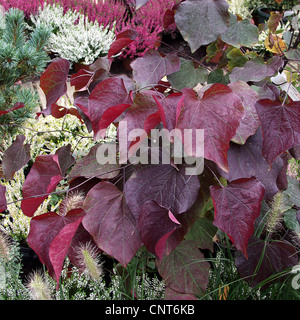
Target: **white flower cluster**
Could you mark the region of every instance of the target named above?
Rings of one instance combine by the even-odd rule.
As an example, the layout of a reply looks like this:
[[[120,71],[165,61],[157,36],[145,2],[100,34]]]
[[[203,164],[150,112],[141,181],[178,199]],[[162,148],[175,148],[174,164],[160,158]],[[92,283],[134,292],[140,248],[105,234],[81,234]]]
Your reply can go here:
[[[115,37],[114,28],[109,29],[109,26],[105,27],[101,26],[97,21],[91,22],[83,15],[78,12],[67,11],[64,15],[62,6],[54,4],[55,5],[45,4],[43,10],[41,7],[36,15],[31,15],[31,20],[35,26],[41,24],[45,25],[53,31],[47,49],[53,52],[58,53],[60,57],[67,59],[72,62],[79,62],[85,64],[90,64],[94,62],[94,60],[100,56],[105,56],[108,52],[109,48]]]

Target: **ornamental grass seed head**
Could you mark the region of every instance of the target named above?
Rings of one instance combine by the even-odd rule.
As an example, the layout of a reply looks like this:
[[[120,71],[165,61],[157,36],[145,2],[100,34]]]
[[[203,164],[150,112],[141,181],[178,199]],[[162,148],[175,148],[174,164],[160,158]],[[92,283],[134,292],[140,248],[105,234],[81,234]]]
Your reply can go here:
[[[31,299],[34,300],[51,300],[51,295],[50,291],[49,286],[43,274],[39,271],[34,271],[29,277],[28,284],[27,282],[27,287],[29,291]]]
[[[87,242],[87,243],[79,245],[78,250],[77,256],[79,267],[80,270],[91,278],[91,279],[96,280],[100,280],[103,275],[103,272],[102,263],[100,259],[99,253],[99,249],[93,244],[91,242]]]
[[[73,192],[67,195],[67,196],[61,203],[59,209],[59,215],[64,216],[70,211],[74,209],[78,209],[82,208],[85,197],[84,193],[81,191],[76,191],[78,192]]]

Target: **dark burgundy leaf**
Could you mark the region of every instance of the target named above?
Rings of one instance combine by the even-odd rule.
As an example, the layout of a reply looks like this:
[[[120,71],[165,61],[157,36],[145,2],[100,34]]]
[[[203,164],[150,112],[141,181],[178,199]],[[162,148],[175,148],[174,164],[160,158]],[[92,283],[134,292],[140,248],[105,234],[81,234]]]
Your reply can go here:
[[[78,160],[70,172],[68,177],[72,179],[79,177],[91,178],[96,177],[100,179],[111,179],[115,177],[119,174],[119,164],[112,164],[108,163],[104,164],[100,164],[97,160],[97,149],[103,144],[97,144],[91,148],[88,154],[82,158]]]
[[[300,101],[294,101],[288,104],[282,104],[281,102],[264,99],[256,102],[256,107],[261,123],[263,135],[263,155],[269,164],[271,165],[276,158],[285,151],[295,146],[300,144]]]
[[[115,77],[106,79],[99,83],[93,90],[90,95],[88,99],[88,109],[89,119],[91,120],[94,133],[96,140],[98,137],[99,127],[99,123],[104,112],[108,109],[112,107],[116,106],[120,104],[133,104],[131,97],[128,92],[123,79]]]
[[[113,257],[120,262],[125,268],[142,244],[141,238],[136,228],[136,223],[125,201],[123,193],[117,189],[114,185],[108,182],[100,182],[88,192],[83,207],[86,213],[86,215],[83,220],[83,227],[90,233],[100,249]]]
[[[138,220],[141,208],[144,203],[150,200],[154,200],[161,206],[169,210],[176,215],[185,212],[193,205],[197,198],[200,186],[198,176],[189,176],[185,174],[185,166],[179,166],[177,170],[173,165],[164,164],[148,166],[134,172],[125,185],[125,196],[129,207],[134,217]]]
[[[205,260],[203,255],[193,242],[185,240],[173,250],[169,256],[165,256],[161,261],[157,261],[157,265],[159,273],[165,281],[167,287],[182,294],[190,294],[200,296],[204,294],[209,280],[208,278],[210,265]]]
[[[61,59],[54,60],[46,69],[40,78],[40,86],[45,94],[47,103],[46,108],[42,113],[46,115],[51,115],[51,105],[57,102],[57,100],[67,92],[67,87],[66,83],[70,66],[70,62],[66,59],[60,58]]]
[[[176,53],[171,53],[164,56],[160,53],[153,49],[147,51],[143,57],[138,58],[131,63],[131,66],[133,70],[133,77],[139,87],[154,86],[165,76],[175,72],[180,69],[180,60]]]
[[[58,236],[60,232],[66,225],[76,223],[79,219],[81,222],[84,212],[80,209],[76,209],[71,211],[65,216],[61,216],[53,212],[49,212],[32,218],[30,222],[30,230],[27,239],[29,245],[36,253],[38,255],[41,262],[46,265],[50,275],[55,279],[57,275],[54,271],[58,271],[58,260],[56,261],[57,265],[53,266],[49,254],[51,245],[54,239]],[[57,248],[57,252],[55,247],[52,247],[52,257],[55,261],[55,250],[57,256],[62,254],[58,251],[62,248]],[[68,239],[68,244],[70,239],[74,236],[73,232],[68,234],[64,240]],[[61,238],[61,235],[58,237]],[[64,250],[68,248],[64,248]]]
[[[148,250],[154,254],[157,258],[162,259],[165,249],[166,242],[168,238],[174,231],[180,227],[180,223],[169,210],[164,208],[158,204],[154,201],[148,201],[142,205],[141,210],[137,224],[137,228],[140,234],[144,244]]]
[[[2,161],[2,168],[5,179],[9,180],[13,179],[14,173],[20,169],[25,165],[27,164],[30,159],[30,145],[28,144],[23,145],[25,140],[25,136],[23,135],[18,135],[15,140],[12,144],[4,153]]]
[[[178,28],[183,37],[188,43],[193,54],[200,46],[209,44],[217,40],[221,33],[227,32],[229,19],[228,4],[226,0],[186,0],[188,1],[183,1],[177,9],[175,15],[175,21]]]
[[[205,91],[201,99],[199,100],[196,93],[193,89],[183,89],[183,107],[179,116],[176,127],[181,131],[184,140],[184,129],[192,129],[193,135],[192,141],[185,142],[184,145],[186,153],[191,156],[195,156],[197,151],[196,147],[201,143],[197,141],[196,132],[197,129],[204,129],[204,158],[213,161],[222,169],[227,172],[228,171],[227,154],[229,147],[230,140],[235,136],[237,129],[244,114],[241,98],[232,91],[228,86],[221,84],[215,84]],[[196,140],[198,144],[192,143]]]
[[[241,253],[236,257],[235,261],[239,274],[243,278],[253,287],[263,282],[268,278],[284,271],[289,268],[294,267],[298,262],[298,257],[296,248],[291,243],[284,241],[273,241],[267,244],[263,241],[253,238],[249,240],[248,251],[248,260]],[[266,282],[262,287],[263,290],[276,281],[283,281],[287,275],[283,275],[279,278],[271,279]],[[259,269],[257,267],[259,263]]]
[[[265,199],[271,200],[275,194],[279,191],[277,184],[277,179],[281,171],[284,167],[284,160],[280,158],[276,159],[273,164],[271,170],[269,170],[269,166],[262,154],[262,149],[263,139],[261,129],[260,127],[256,133],[256,134],[248,138],[247,142],[243,145],[238,145],[232,142],[228,151],[228,158],[229,172],[227,173],[219,169],[220,174],[228,180],[231,181],[243,178],[255,177],[265,186]]]
[[[13,107],[8,110],[0,110],[0,116],[5,114],[9,113],[18,109],[24,108],[25,107],[24,103],[20,102],[16,102],[18,103],[15,103]]]
[[[62,147],[57,150],[55,154],[57,157],[58,164],[62,173],[63,176],[65,176],[67,172],[67,171],[75,162],[75,158],[72,156],[71,151],[71,145],[69,144],[66,146]]]
[[[165,31],[174,31],[176,30],[175,15],[175,10],[173,7],[171,11],[171,9],[167,9],[164,14],[163,19],[163,26]]]
[[[254,231],[254,223],[256,219],[260,214],[261,203],[263,199],[265,190],[261,182],[260,182],[255,178],[249,178],[247,179],[241,179],[230,182],[226,187],[216,186],[211,186],[210,189],[214,205],[215,214],[214,225],[219,228],[227,234],[237,249],[243,252],[247,259],[247,248],[248,242]]]
[[[5,192],[6,194],[6,187],[0,184],[0,213],[6,210],[7,208],[7,202]]]

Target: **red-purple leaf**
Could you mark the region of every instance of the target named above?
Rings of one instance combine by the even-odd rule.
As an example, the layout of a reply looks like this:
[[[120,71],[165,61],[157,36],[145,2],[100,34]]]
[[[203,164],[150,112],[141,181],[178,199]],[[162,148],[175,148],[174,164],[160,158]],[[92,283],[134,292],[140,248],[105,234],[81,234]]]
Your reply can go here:
[[[74,158],[70,154],[70,145],[59,149],[58,149],[55,155],[42,155],[37,157],[23,185],[22,189],[23,199],[21,203],[21,207],[24,214],[30,217],[32,217],[40,205],[56,187],[57,185],[64,176],[68,167],[74,163]]]
[[[134,172],[125,185],[125,196],[129,207],[134,217],[138,220],[141,208],[144,203],[150,200],[154,200],[161,206],[169,210],[175,214],[179,214],[188,210],[194,203],[198,195],[200,184],[197,176],[187,176],[185,173],[185,166],[179,166],[177,170],[173,165],[164,164],[159,165],[154,165],[145,167]]]
[[[83,225],[88,232],[90,233],[100,249],[113,257],[120,262],[125,268],[142,244],[141,238],[136,228],[136,223],[125,201],[123,193],[117,189],[114,185],[108,182],[100,182],[88,192],[83,207],[86,213],[86,215],[83,220]]]
[[[53,212],[49,212],[32,218],[30,224],[30,230],[27,239],[29,245],[36,253],[39,257],[40,261],[45,264],[50,274],[54,279],[57,278],[57,274],[54,273],[58,271],[58,268],[59,261],[54,259],[56,264],[55,269],[52,263],[49,255],[50,247],[54,239],[58,236],[60,232],[66,225],[76,223],[79,219],[81,222],[84,212],[80,209],[74,209],[65,216],[61,216]],[[61,250],[65,251],[65,248],[58,247],[56,253],[61,258],[63,253],[59,252]],[[67,238],[64,239],[69,241],[74,235],[73,233],[69,233]],[[52,247],[52,258],[55,258],[55,247]],[[58,237],[61,238],[61,235]]]
[[[57,102],[57,100],[67,92],[67,87],[66,83],[70,66],[70,62],[65,59],[61,58],[52,62],[46,69],[40,78],[40,86],[45,94],[47,103],[45,111],[41,112],[47,115],[51,115],[51,105]]]
[[[83,121],[77,109],[72,107],[71,108],[67,108],[62,106],[60,106],[55,103],[53,103],[51,109],[51,115],[56,118],[59,119],[67,115],[68,114],[76,116],[83,124]]]
[[[175,53],[171,53],[165,56],[156,51],[151,49],[147,51],[143,57],[138,58],[131,63],[131,66],[133,70],[133,77],[136,82],[140,87],[151,86],[155,86],[165,76],[175,72],[180,69],[180,60]]]
[[[166,98],[158,100],[154,95],[154,98],[158,106],[159,112],[160,112],[161,120],[165,128],[171,131],[175,128],[178,116],[179,116],[181,109],[181,107],[178,113],[178,107],[180,102],[182,98],[182,93],[175,93],[168,95]]]
[[[8,110],[0,110],[0,116],[11,112],[21,108],[25,107],[24,103],[20,102],[16,102],[18,103],[15,103],[13,107]]]
[[[180,227],[180,224],[169,210],[164,208],[158,204],[154,201],[148,201],[142,205],[137,225],[137,228],[140,234],[144,244],[148,250],[154,254],[157,258],[162,259],[165,249],[166,242],[168,238],[176,229]]]
[[[203,255],[193,242],[187,241],[184,240],[181,244],[176,247],[169,256],[165,256],[161,261],[157,261],[157,264],[159,273],[165,281],[167,287],[178,292],[179,293],[197,295],[199,296],[204,294],[207,286],[209,278],[208,279],[210,265],[205,260]]]
[[[89,119],[91,120],[95,137],[97,140],[99,129],[99,124],[102,116],[105,111],[110,108],[116,106],[120,104],[127,104],[131,105],[132,101],[131,97],[128,92],[123,79],[121,78],[108,78],[99,83],[93,90],[90,95],[88,99],[88,105]]]
[[[243,252],[247,259],[247,248],[248,242],[254,231],[254,223],[256,219],[260,214],[261,203],[263,199],[265,190],[261,182],[260,182],[255,178],[249,178],[247,179],[241,179],[230,182],[226,187],[216,186],[211,186],[210,189],[214,205],[215,214],[214,225],[219,228],[227,234],[237,249]]]
[[[118,133],[120,141],[120,146],[127,150],[132,146],[138,142],[133,141],[130,144],[129,137],[129,133],[136,129],[144,129],[146,124],[147,130],[151,129],[151,126],[148,126],[146,121],[149,116],[157,112],[158,108],[156,103],[154,97],[158,100],[164,96],[151,90],[144,90],[144,91],[137,93],[134,98],[133,104],[126,110],[126,114],[122,120],[123,124],[127,124],[124,129],[122,125],[122,130],[118,127]],[[140,136],[140,142],[147,136]],[[152,122],[152,126],[157,124]],[[148,125],[151,123],[148,121]]]
[[[131,104],[121,104],[111,107],[104,111],[104,112],[99,123],[99,134],[103,139],[106,135],[106,130],[110,124],[114,122],[121,114],[131,106]]]
[[[56,151],[55,156],[55,162],[56,160],[58,164],[63,176],[65,176],[67,171],[75,162],[75,160],[71,153],[71,146],[69,143],[68,145],[60,148]]]
[[[130,29],[122,32],[117,35],[116,40],[112,43],[108,52],[108,58],[110,58],[115,55],[119,53],[127,46],[132,42],[135,40],[138,35],[138,34],[135,30],[131,29]]]
[[[204,129],[204,157],[214,162],[222,169],[227,172],[228,170],[227,155],[227,151],[229,147],[230,140],[235,136],[237,129],[244,114],[241,98],[235,94],[228,86],[221,84],[215,84],[205,91],[201,99],[199,100],[195,91],[191,89],[183,89],[183,106],[177,122],[177,127],[182,133],[184,138],[184,129],[193,129],[193,139],[188,144],[184,143],[186,152],[191,156],[196,156],[196,144],[191,142],[196,141],[196,129]]]
[[[76,215],[78,214],[79,217],[76,221],[66,224],[59,232],[55,237],[51,243],[49,247],[49,256],[54,272],[56,281],[58,284],[61,273],[64,261],[74,236],[84,216],[84,212],[81,210],[75,209],[72,213],[71,210],[68,214],[69,218],[76,210]]]
[[[281,102],[264,99],[256,102],[256,107],[261,123],[263,135],[263,155],[269,164],[272,165],[273,161],[281,154],[288,149],[300,144],[300,101],[294,101],[288,104],[282,104]]]
[[[254,135],[249,137],[247,141],[244,145],[238,145],[234,143],[231,143],[228,153],[229,172],[227,173],[219,169],[220,174],[225,178],[230,181],[236,180],[242,178],[256,177],[265,187],[265,199],[271,200],[275,194],[279,191],[277,184],[277,179],[280,174],[282,169],[284,169],[284,161],[280,157],[275,160],[272,166],[271,170],[269,170],[269,166],[262,154],[262,147],[263,139],[261,129],[260,127]]]
[[[7,208],[7,202],[5,192],[6,194],[6,187],[0,184],[0,212],[2,212],[6,210]]]
[[[52,192],[63,177],[63,176],[57,163],[54,159],[54,155],[42,155],[37,157],[23,185],[22,189],[23,199],[21,203],[21,207],[23,212],[26,216],[32,217],[40,205],[48,196],[48,194]]]
[[[248,138],[250,136],[254,134],[260,125],[260,123],[256,109],[255,104],[259,98],[259,95],[246,83],[242,81],[238,81],[228,85],[232,91],[238,95],[242,100],[243,105],[244,109],[244,116],[241,121],[236,133],[232,140],[233,141],[240,144],[244,144]]]
[[[25,140],[25,136],[23,135],[18,135],[15,140],[12,144],[4,153],[2,163],[2,168],[5,179],[9,180],[13,179],[14,173],[20,169],[26,164],[27,164],[30,159],[30,145],[28,144],[23,145],[23,144]]]
[[[284,241],[273,241],[267,244],[263,241],[253,238],[249,239],[248,252],[248,260],[241,254],[236,257],[235,261],[240,277],[245,279],[252,287],[254,287],[261,283],[265,282],[261,289],[264,290],[276,281],[284,281],[289,273],[284,271],[298,264],[298,259],[297,250],[291,243]],[[270,278],[266,283],[266,279],[273,276],[278,273],[283,273],[280,277]],[[260,268],[257,268],[258,264]]]
[[[75,86],[75,90],[77,91],[81,90],[85,90],[88,86],[93,77],[94,72],[88,71],[90,70],[81,69],[76,73],[71,75],[71,86]]]

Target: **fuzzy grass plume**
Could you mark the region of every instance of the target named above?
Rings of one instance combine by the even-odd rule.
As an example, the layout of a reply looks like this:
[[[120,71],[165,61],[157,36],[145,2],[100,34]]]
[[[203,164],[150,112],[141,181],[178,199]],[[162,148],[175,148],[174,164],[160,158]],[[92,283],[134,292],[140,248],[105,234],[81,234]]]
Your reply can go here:
[[[80,269],[83,272],[91,278],[91,279],[96,280],[100,280],[103,274],[102,262],[100,260],[99,253],[99,249],[94,245],[90,242],[87,243],[79,245],[77,257]]]
[[[31,299],[34,300],[51,300],[51,295],[50,291],[49,286],[42,273],[38,271],[34,271],[30,276],[27,285],[28,291],[29,289]]]
[[[271,234],[275,231],[280,227],[282,219],[282,208],[283,196],[282,192],[278,192],[274,197],[271,206],[271,208],[269,212],[266,224],[266,229],[269,234]]]

